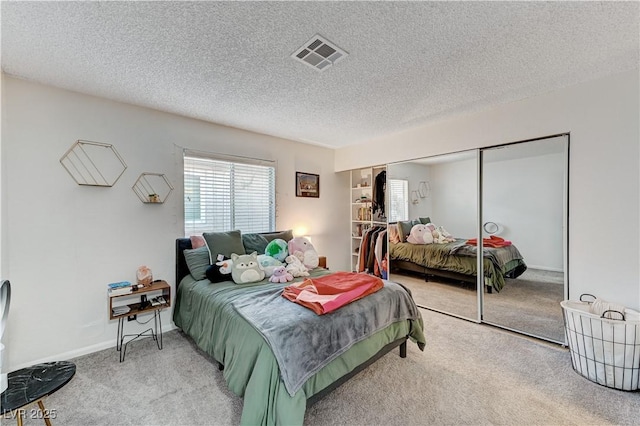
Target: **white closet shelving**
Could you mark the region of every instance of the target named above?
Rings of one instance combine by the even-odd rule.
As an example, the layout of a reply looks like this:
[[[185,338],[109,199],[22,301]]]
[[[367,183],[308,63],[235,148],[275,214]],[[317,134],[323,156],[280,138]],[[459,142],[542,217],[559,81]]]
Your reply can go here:
[[[386,170],[386,166],[376,166],[356,169],[351,171],[351,188],[350,192],[351,214],[351,271],[358,271],[358,257],[362,240],[362,235],[373,226],[379,225],[386,226],[387,222],[386,217],[380,215],[380,211],[373,215],[373,200],[375,180],[379,173]]]

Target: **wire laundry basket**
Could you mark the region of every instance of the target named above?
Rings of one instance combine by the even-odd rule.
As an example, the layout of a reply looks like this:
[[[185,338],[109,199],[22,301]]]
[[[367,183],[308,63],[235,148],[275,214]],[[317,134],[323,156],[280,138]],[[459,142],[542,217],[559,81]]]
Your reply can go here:
[[[575,371],[584,377],[598,384],[625,391],[634,391],[640,389],[640,313],[626,308],[624,312],[614,311],[607,311],[600,315],[592,314],[589,308],[590,302],[583,301],[583,294],[578,301],[565,300],[561,302],[567,339],[571,355],[572,366]],[[608,314],[619,319],[605,318]]]

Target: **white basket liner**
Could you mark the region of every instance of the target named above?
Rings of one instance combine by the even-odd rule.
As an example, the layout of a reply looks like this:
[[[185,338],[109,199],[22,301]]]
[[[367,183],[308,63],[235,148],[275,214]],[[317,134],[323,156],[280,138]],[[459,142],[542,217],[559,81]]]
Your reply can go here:
[[[602,318],[589,312],[589,303],[568,300],[560,302],[563,310],[568,343],[574,370],[588,379],[604,386],[622,390],[632,391],[640,389],[640,313],[630,309],[625,309],[625,321]]]

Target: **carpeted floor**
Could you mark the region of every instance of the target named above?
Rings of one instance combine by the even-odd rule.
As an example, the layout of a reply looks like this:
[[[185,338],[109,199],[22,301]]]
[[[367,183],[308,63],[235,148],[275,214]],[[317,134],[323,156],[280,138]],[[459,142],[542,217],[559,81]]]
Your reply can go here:
[[[565,341],[562,313],[560,303],[564,298],[562,273],[529,269],[517,279],[507,279],[504,287],[500,292],[484,293],[483,321],[559,342]],[[458,282],[431,276],[426,283],[422,274],[392,274],[391,279],[410,287],[417,304],[437,310],[475,320],[477,316],[477,296],[474,284]]]
[[[568,351],[558,346],[422,309],[428,345],[423,353],[413,343],[409,344],[407,359],[400,359],[396,351],[386,355],[308,410],[305,419],[306,425],[458,425],[628,425],[637,424],[640,410],[640,393],[619,391],[597,385],[580,376],[572,370]],[[119,363],[115,348],[76,358],[77,372],[71,382],[45,400],[46,407],[57,412],[53,425],[233,425],[239,423],[243,399],[229,392],[216,364],[179,331],[175,330],[164,334],[164,349],[159,351],[151,339],[132,342],[124,363]],[[25,425],[41,425],[43,420],[26,418]],[[3,420],[3,424],[15,424],[9,420]]]
[[[507,279],[504,288],[498,293],[484,294],[484,305],[483,318],[485,322],[497,324],[516,330],[522,330],[534,335],[560,342],[565,342],[565,336],[562,311],[560,304],[564,297],[563,273],[529,269],[516,279]]]

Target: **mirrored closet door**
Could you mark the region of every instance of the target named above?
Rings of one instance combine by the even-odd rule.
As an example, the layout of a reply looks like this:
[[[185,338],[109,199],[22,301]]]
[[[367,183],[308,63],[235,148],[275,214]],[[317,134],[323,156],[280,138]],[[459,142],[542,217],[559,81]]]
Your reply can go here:
[[[476,270],[477,263],[475,252],[464,244],[477,236],[478,222],[478,151],[472,150],[387,165],[387,176],[389,259],[390,279],[406,286],[410,289],[417,304],[430,309],[478,322],[478,304]]]
[[[567,248],[567,237],[568,135],[557,136],[485,149],[481,153],[481,169],[482,179],[481,192],[483,241],[489,245],[504,246],[496,255],[503,258],[492,259],[505,265],[504,283],[500,291],[483,292],[482,321],[534,336],[561,343],[565,340],[560,302],[568,296],[566,270]]]
[[[388,165],[389,257],[390,278],[409,287],[419,306],[463,318],[486,323],[558,343],[565,342],[560,302],[568,297],[567,246],[569,136],[565,134],[499,146],[412,160]],[[482,260],[478,259],[478,238],[482,240]]]

